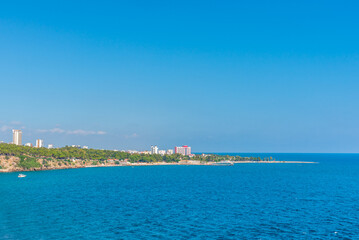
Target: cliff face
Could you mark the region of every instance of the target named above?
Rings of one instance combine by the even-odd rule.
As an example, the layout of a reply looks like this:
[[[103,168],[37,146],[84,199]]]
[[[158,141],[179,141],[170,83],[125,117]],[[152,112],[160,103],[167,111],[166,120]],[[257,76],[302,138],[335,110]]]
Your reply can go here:
[[[1,169],[0,167],[0,172],[10,172],[20,170],[17,166],[18,162],[19,162],[19,158],[15,157],[9,157],[2,155],[0,155],[0,163]]]
[[[86,165],[81,162],[76,162],[62,161],[56,160],[36,159],[36,161],[42,166],[38,167],[34,167],[26,168],[19,166],[20,160],[18,157],[11,157],[3,155],[0,155],[0,172],[5,172],[26,171],[30,171],[47,170],[58,169],[77,168],[82,167]]]
[[[119,166],[119,164],[115,164],[114,161],[108,160],[110,161],[104,161],[100,163],[98,161],[90,160],[82,160],[78,159],[68,160],[63,160],[47,158],[43,158],[33,159],[38,167],[29,167],[29,164],[22,166],[20,158],[16,157],[11,157],[3,155],[0,155],[0,172],[8,172],[25,171],[29,171],[52,170],[59,169],[80,168],[94,166]],[[34,164],[34,162],[31,163]]]

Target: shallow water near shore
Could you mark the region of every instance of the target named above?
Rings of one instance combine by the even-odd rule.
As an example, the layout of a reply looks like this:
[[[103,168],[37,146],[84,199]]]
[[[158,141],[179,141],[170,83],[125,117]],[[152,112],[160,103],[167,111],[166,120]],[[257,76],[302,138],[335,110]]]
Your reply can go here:
[[[221,239],[260,238],[264,239],[323,238],[335,239],[348,238],[359,238],[359,154],[248,154],[249,156],[274,157],[278,160],[297,161],[314,161],[320,164],[236,164],[232,166],[149,166],[75,169],[35,172],[26,172],[27,178],[17,178],[18,173],[0,173],[0,239]]]

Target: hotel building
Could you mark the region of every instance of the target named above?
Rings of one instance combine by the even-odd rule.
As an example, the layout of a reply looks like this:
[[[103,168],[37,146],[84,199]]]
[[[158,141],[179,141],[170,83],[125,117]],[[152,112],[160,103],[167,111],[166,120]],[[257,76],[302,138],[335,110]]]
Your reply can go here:
[[[20,130],[15,130],[14,128],[13,133],[13,144],[18,145],[22,145],[22,131]]]
[[[191,147],[190,147],[186,145],[185,145],[181,147],[175,147],[175,153],[181,154],[184,155],[191,155]]]
[[[44,146],[43,141],[42,139],[37,139],[36,142],[36,147],[39,148],[43,147]]]
[[[157,146],[151,146],[151,154],[158,154],[158,150],[159,150]]]

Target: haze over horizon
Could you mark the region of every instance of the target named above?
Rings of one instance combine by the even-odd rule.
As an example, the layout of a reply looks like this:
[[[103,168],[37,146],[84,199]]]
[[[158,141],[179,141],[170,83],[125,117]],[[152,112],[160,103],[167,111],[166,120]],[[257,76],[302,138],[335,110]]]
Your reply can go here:
[[[193,152],[274,152],[359,153],[359,147],[359,31],[358,3],[353,1],[304,1],[293,3],[277,1],[224,2],[216,1],[184,1],[174,2],[152,1],[102,1],[100,5],[93,1],[13,1],[0,4],[0,70],[1,88],[0,141],[11,142],[11,129],[23,129],[23,143],[32,142],[39,138],[56,146],[87,145],[92,148],[145,150],[156,144],[163,150],[186,144],[191,146]]]

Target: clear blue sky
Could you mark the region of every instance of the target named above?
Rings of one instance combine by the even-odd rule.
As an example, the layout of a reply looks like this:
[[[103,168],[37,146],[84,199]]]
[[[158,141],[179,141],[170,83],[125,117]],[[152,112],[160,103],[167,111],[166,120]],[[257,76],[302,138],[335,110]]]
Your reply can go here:
[[[44,138],[45,144],[52,143],[58,146],[77,144],[109,149],[148,149],[152,143],[162,148],[171,148],[176,145],[188,144],[197,152],[359,152],[359,3],[355,1],[217,1],[14,1],[0,3],[0,140],[11,142],[11,128],[23,128],[23,142],[35,142],[35,138]]]

